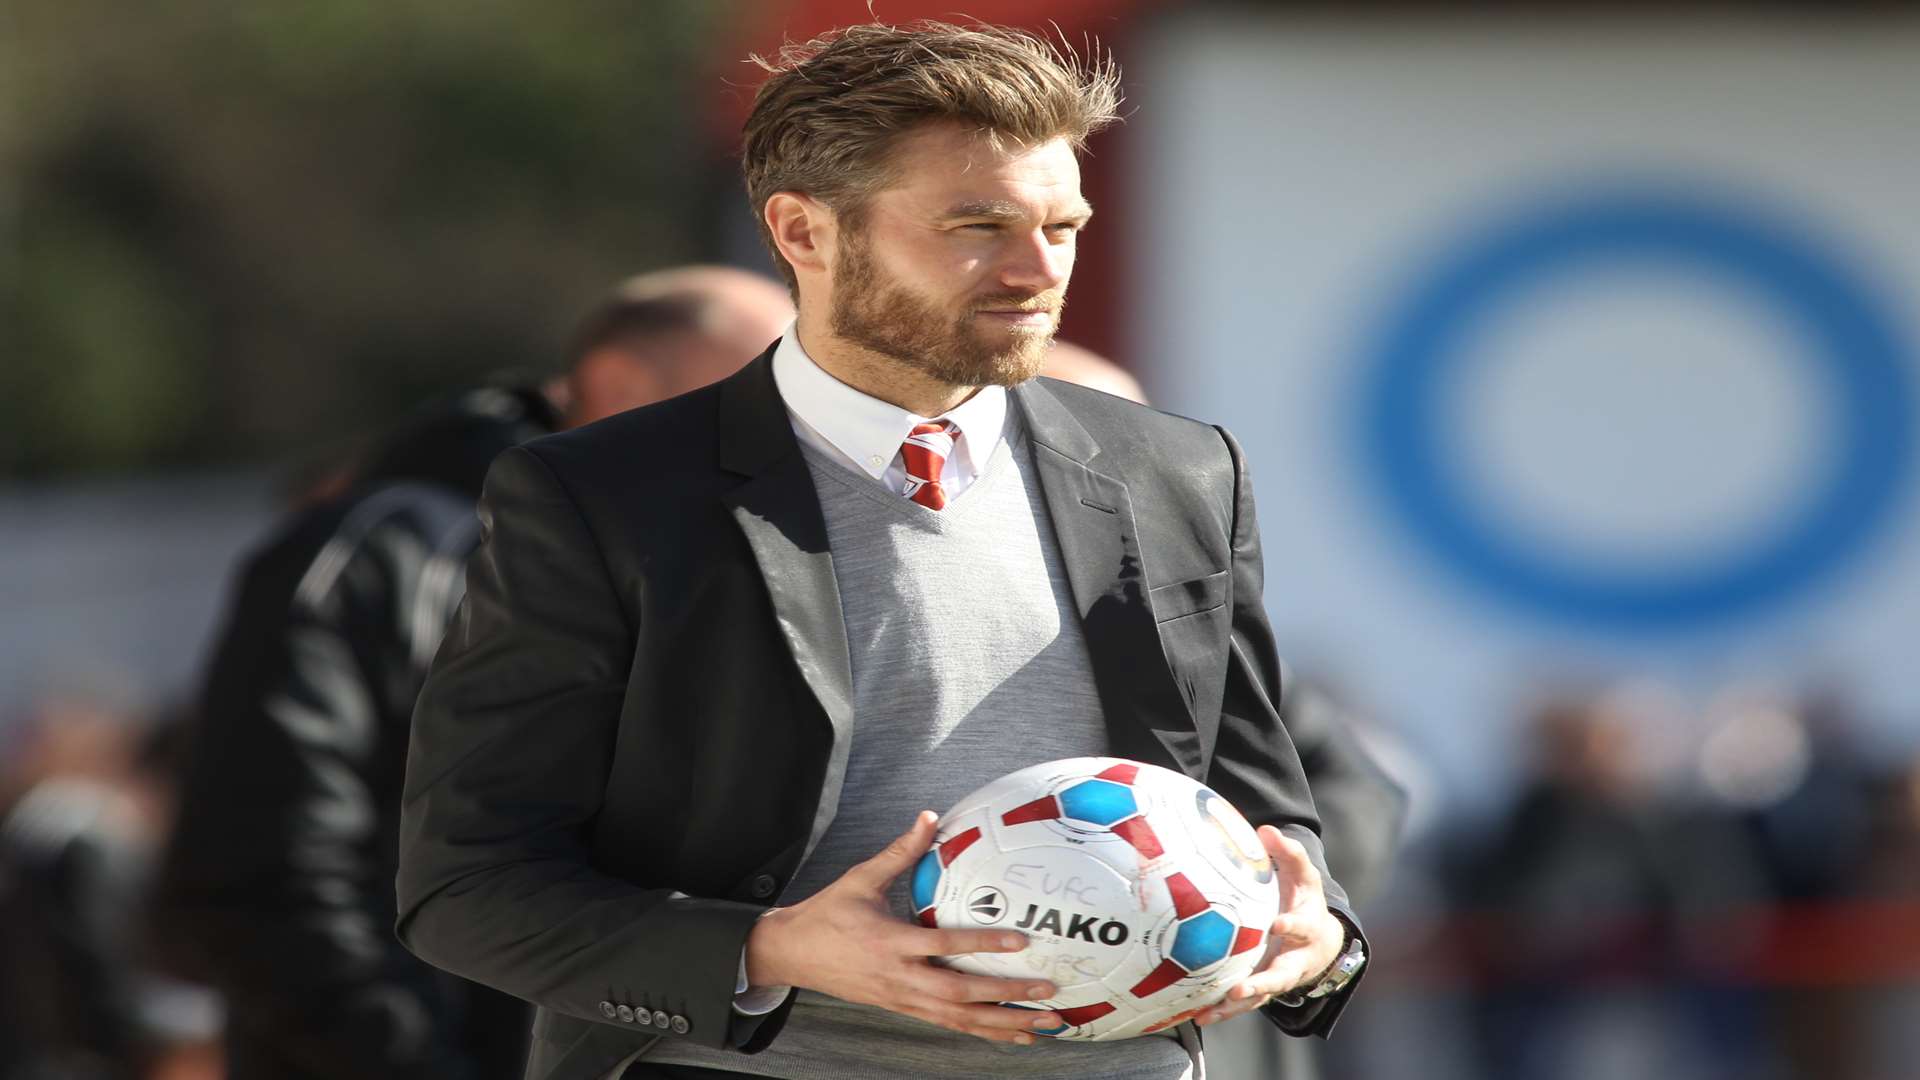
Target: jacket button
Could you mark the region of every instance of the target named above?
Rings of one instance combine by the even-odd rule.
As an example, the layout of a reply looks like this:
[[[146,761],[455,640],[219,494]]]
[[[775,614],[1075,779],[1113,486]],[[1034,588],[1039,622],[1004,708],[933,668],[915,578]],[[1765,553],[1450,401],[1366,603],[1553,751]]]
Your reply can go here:
[[[618,1017],[621,1021],[630,1023],[634,1021],[635,1017],[634,1009],[626,1005],[620,1005],[616,1010]]]
[[[653,1025],[663,1030],[669,1028],[670,1022],[670,1016],[663,1010],[655,1010],[652,1014],[652,1018]]]
[[[678,1015],[671,1016],[671,1029],[677,1034],[683,1035],[688,1033],[690,1025],[684,1016]]]
[[[652,1014],[644,1008],[634,1010],[635,1014],[634,1021],[640,1025],[645,1026],[651,1026],[652,1022]]]
[[[613,1019],[617,1017],[617,1010],[614,1004],[609,1001],[602,1001],[599,1005],[600,1010],[605,1017],[609,1019]]]
[[[760,874],[753,879],[750,886],[752,897],[759,899],[768,899],[776,894],[779,882],[770,874]]]

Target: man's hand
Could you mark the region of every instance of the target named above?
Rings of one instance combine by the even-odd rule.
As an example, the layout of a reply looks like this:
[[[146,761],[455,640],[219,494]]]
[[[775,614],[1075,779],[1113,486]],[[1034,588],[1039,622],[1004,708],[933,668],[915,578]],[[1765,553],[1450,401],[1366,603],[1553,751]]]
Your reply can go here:
[[[1264,958],[1252,977],[1230,989],[1222,1001],[1195,1019],[1203,1027],[1266,1005],[1274,995],[1294,991],[1310,980],[1319,978],[1337,959],[1345,941],[1345,927],[1326,907],[1321,877],[1302,844],[1290,839],[1273,826],[1263,825],[1257,831],[1274,865],[1282,908],[1270,928]]]
[[[849,869],[842,877],[813,896],[790,907],[774,909],[757,922],[746,943],[748,980],[754,986],[794,986],[815,990],[851,1002],[874,1005],[936,1025],[994,1041],[1032,1044],[1030,1029],[1053,1029],[1062,1024],[1055,1012],[1009,1009],[991,1002],[1043,1000],[1056,992],[1056,986],[1044,980],[1010,980],[962,974],[932,965],[928,957],[977,953],[1018,952],[1028,945],[1024,935],[1008,931],[933,930],[905,923],[890,912],[885,894],[892,880],[910,869],[928,849],[937,830],[937,815],[923,810],[911,829],[874,857]]]

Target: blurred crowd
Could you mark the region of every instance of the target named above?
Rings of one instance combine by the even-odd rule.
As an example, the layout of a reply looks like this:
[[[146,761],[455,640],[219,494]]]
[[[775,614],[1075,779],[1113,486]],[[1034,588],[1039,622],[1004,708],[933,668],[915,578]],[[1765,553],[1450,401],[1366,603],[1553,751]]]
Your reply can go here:
[[[1659,1075],[1717,1080],[1894,1080],[1915,1075],[1920,1043],[1920,759],[1885,760],[1860,743],[1858,719],[1840,688],[1726,687],[1701,704],[1650,685],[1543,691],[1525,716],[1525,779],[1501,814],[1458,825],[1419,811],[1392,889],[1373,919],[1382,954],[1357,1031],[1331,1045],[1356,1076],[1403,1075],[1572,1080]],[[1368,1032],[1389,1038],[1397,1050],[1382,1052]],[[1393,1059],[1423,1054],[1416,1068]]]
[[[140,921],[151,886],[153,866],[171,825],[188,725],[179,712],[135,717],[78,700],[46,701],[14,729],[15,739],[0,752],[0,1077],[40,1080],[148,1077],[169,1080],[214,1080],[220,1076],[223,1009],[211,989],[163,975],[149,957]]]
[[[138,716],[73,699],[45,702],[0,745],[0,1080],[412,1077],[464,1080],[519,1076],[528,1024],[524,1005],[433,971],[404,952],[391,934],[398,807],[412,702],[459,595],[460,568],[478,536],[473,510],[489,460],[508,445],[687,391],[728,374],[779,334],[793,314],[784,289],[746,272],[694,266],[625,282],[582,320],[554,373],[489,381],[428,404],[393,432],[301,470],[270,533],[234,572],[226,619],[192,699]],[[1637,1076],[1883,1080],[1912,1075],[1920,1017],[1920,761],[1881,761],[1857,743],[1845,694],[1731,686],[1700,707],[1640,685],[1553,690],[1526,711],[1526,780],[1503,812],[1454,820],[1386,722],[1355,733],[1414,797],[1405,853],[1389,857],[1398,814],[1343,799],[1311,759],[1332,864],[1370,904],[1377,951],[1369,983],[1329,1049],[1327,1075],[1579,1080]],[[1099,355],[1061,344],[1048,373],[1140,400],[1140,385]],[[1339,732],[1351,714],[1330,704],[1298,720]],[[1305,1080],[1314,1065],[1289,1054],[1280,1076]]]

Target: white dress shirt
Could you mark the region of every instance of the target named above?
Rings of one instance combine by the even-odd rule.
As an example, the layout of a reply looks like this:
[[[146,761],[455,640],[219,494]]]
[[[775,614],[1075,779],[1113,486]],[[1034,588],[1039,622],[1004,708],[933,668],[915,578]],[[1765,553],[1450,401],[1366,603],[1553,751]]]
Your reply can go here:
[[[895,493],[903,493],[908,479],[900,449],[914,427],[932,420],[948,420],[958,429],[954,452],[946,459],[939,481],[949,499],[957,498],[982,472],[1003,438],[1008,400],[1005,387],[987,386],[953,409],[937,417],[923,417],[859,391],[826,372],[807,354],[798,337],[797,324],[790,324],[777,347],[772,360],[773,375],[798,439],[856,472],[863,472]]]

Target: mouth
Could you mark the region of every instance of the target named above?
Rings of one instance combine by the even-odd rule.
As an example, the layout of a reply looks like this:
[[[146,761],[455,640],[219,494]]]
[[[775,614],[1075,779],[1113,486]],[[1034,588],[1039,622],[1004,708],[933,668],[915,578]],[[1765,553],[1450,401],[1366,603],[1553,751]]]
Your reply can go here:
[[[1047,309],[1031,310],[1004,309],[1002,310],[986,310],[975,312],[977,316],[998,320],[1013,326],[1027,326],[1044,328],[1052,325],[1054,315],[1052,311]]]

